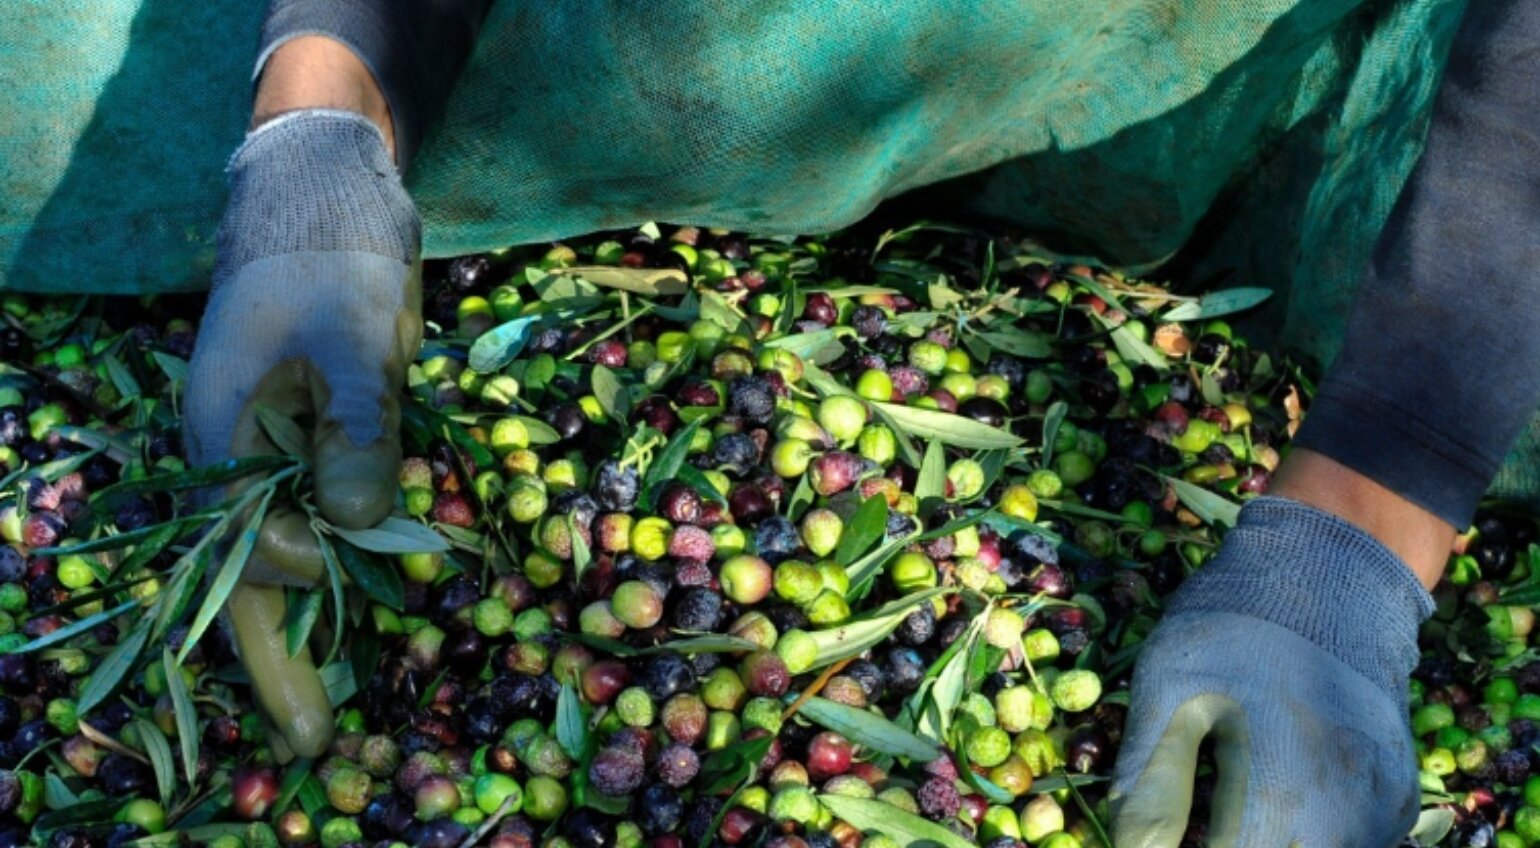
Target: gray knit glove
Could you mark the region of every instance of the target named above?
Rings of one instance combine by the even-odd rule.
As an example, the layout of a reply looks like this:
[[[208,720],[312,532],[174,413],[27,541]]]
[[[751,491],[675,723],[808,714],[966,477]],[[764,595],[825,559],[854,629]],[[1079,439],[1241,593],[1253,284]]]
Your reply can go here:
[[[407,366],[421,342],[420,224],[377,127],[354,113],[318,110],[287,114],[253,131],[229,163],[230,197],[219,235],[219,255],[209,302],[190,369],[184,431],[191,461],[202,466],[234,457],[279,453],[257,422],[254,411],[261,403],[297,421],[314,421],[310,435],[317,506],[330,522],[352,528],[369,527],[386,516],[393,502],[401,457],[398,397]],[[305,514],[276,503],[264,523],[256,549],[227,608],[237,648],[250,674],[255,694],[292,753],[313,757],[323,752],[331,732],[331,707],[307,649],[291,659],[285,649],[283,584],[316,585],[325,569]]]
[[[1206,843],[1215,848],[1373,848],[1396,845],[1415,822],[1419,801],[1416,764],[1406,714],[1406,683],[1418,660],[1417,629],[1432,610],[1432,600],[1409,569],[1377,540],[1335,516],[1284,498],[1264,497],[1247,505],[1216,559],[1191,578],[1174,597],[1163,620],[1144,647],[1133,682],[1129,722],[1112,789],[1114,842],[1121,848],[1177,848],[1188,825],[1199,744],[1211,740],[1218,773]]]

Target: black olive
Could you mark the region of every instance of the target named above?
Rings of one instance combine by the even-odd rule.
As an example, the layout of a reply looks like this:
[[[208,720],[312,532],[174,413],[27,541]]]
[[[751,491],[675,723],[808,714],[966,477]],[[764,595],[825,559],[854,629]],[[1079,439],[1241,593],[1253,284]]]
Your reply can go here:
[[[976,396],[961,403],[958,407],[958,414],[992,427],[1002,427],[1006,422],[1008,415],[1008,411],[1004,405],[991,398]]]

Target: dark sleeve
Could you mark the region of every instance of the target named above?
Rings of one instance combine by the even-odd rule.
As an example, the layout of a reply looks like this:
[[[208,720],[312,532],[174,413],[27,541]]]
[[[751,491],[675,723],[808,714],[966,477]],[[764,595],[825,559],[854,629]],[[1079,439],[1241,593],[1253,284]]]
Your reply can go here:
[[[1507,452],[1540,403],[1540,4],[1532,0],[1482,0],[1470,4],[1453,46],[1423,156],[1390,217],[1354,306],[1342,351],[1323,382],[1296,443],[1357,470],[1459,527],[1465,527]]]
[[[297,35],[324,35],[348,45],[371,70],[391,108],[399,163],[404,171],[420,145],[424,133],[441,114],[456,75],[473,48],[477,32],[493,0],[272,0],[261,38],[257,75],[274,49]]]

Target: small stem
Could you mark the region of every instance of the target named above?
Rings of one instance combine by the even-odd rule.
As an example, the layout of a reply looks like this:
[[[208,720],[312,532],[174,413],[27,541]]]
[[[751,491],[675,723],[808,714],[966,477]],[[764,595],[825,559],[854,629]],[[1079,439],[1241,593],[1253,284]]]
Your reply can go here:
[[[512,802],[515,796],[510,795],[489,818],[460,844],[458,848],[472,848],[507,816],[511,813]]]
[[[782,718],[783,722],[790,719],[808,700],[816,695],[828,682],[837,673],[854,661],[855,657],[849,657],[835,663],[828,668],[809,686],[802,693],[783,713]]]

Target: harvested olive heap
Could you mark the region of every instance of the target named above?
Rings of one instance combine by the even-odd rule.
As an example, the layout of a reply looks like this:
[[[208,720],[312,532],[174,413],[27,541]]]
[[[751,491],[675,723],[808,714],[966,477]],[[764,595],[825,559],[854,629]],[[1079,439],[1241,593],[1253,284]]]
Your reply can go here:
[[[252,546],[238,543],[276,497],[313,512],[302,423],[257,410],[278,455],[192,470],[179,458],[178,415],[200,302],[3,299],[0,378],[0,846],[243,845],[601,846],[823,848],[1107,846],[1105,796],[1126,716],[1131,668],[1168,595],[1212,554],[1243,501],[1264,491],[1310,401],[1311,381],[1290,362],[1252,349],[1221,320],[1266,296],[1251,288],[1188,297],[1102,269],[1042,260],[1025,244],[941,226],[795,240],[647,226],[636,232],[428,264],[428,340],[410,373],[397,515],[367,532],[314,523],[328,567],[322,586],[288,589],[288,649],[312,646],[336,714],[337,735],[326,758],[289,761],[258,713],[218,615]],[[1540,587],[1536,524],[1521,513],[1487,510],[1459,542],[1410,696],[1426,799],[1419,844],[1527,846],[1540,835],[1540,655],[1528,646]],[[193,504],[195,491],[239,479],[249,485],[225,505]],[[1204,768],[1188,844],[1201,845],[1213,772]]]

